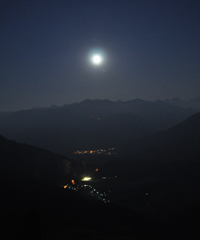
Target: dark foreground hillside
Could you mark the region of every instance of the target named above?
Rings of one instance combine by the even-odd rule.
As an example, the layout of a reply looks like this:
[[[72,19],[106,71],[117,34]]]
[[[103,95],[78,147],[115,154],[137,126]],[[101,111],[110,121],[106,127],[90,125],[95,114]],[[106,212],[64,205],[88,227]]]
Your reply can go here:
[[[0,235],[1,239],[121,239],[199,239],[200,235],[199,225],[200,205],[200,183],[199,140],[200,130],[199,125],[200,115],[196,114],[184,122],[169,130],[150,137],[144,140],[143,145],[134,152],[135,144],[132,148],[132,156],[129,154],[119,161],[111,161],[103,166],[99,166],[98,174],[101,181],[96,179],[90,184],[101,184],[102,189],[106,190],[111,188],[110,203],[105,204],[94,199],[85,199],[81,193],[61,188],[56,179],[60,179],[58,169],[62,169],[62,156],[53,154],[27,145],[14,143],[0,136],[0,161],[1,165],[0,176],[0,190],[1,194],[0,203],[1,219]],[[35,165],[35,161],[42,164],[42,172],[50,181],[44,181],[44,178],[35,178],[35,172],[38,177],[38,171],[33,171]],[[101,176],[114,176],[118,178],[108,178],[104,181]]]
[[[4,173],[1,173],[0,181],[1,197],[0,201],[1,221],[0,235],[1,239],[198,239],[199,235],[199,224],[198,217],[200,213],[199,203],[185,209],[172,217],[166,216],[158,217],[164,212],[161,206],[157,207],[153,214],[129,210],[124,208],[95,201],[86,200],[81,197],[75,192],[63,189],[58,186],[50,184],[43,184],[38,182],[34,182],[16,175],[10,176]]]
[[[28,145],[29,144],[21,144],[11,140],[9,140],[0,135],[0,169],[9,173],[13,172],[14,173],[25,176],[38,181],[44,182],[60,184],[71,178],[71,161],[64,156],[52,153],[52,152]]]
[[[20,239],[94,239],[91,237],[96,237],[96,239],[102,239],[101,236],[117,235],[122,236],[133,236],[141,231],[141,235],[146,234],[144,230],[145,222],[144,218],[139,214],[133,213],[117,207],[93,201],[87,201],[83,199],[75,193],[68,190],[61,189],[60,187],[54,185],[42,184],[38,182],[33,182],[29,180],[15,176],[16,177],[11,178],[4,174],[1,174],[1,181],[0,185],[1,191],[1,203],[0,205],[1,217],[0,239],[16,239],[16,237]]]

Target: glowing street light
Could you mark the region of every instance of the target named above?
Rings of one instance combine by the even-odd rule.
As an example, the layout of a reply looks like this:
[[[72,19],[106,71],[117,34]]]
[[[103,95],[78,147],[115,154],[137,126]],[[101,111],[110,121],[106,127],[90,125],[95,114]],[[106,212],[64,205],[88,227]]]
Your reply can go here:
[[[90,181],[92,179],[89,177],[84,177],[84,178],[80,180],[82,181]]]

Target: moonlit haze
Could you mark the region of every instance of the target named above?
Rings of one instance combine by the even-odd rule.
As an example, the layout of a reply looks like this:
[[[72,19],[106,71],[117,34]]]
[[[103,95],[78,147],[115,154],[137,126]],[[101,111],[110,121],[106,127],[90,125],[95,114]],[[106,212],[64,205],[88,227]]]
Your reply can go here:
[[[1,35],[0,52],[0,111],[13,111],[38,107],[48,107],[52,105],[59,106],[75,102],[80,102],[86,99],[108,99],[114,101],[121,100],[126,101],[138,98],[151,101],[169,99],[176,97],[183,99],[195,98],[199,97],[200,87],[200,50],[199,46],[200,38],[200,0],[185,1],[181,0],[173,1],[164,1],[151,0],[131,1],[127,0],[105,1],[76,0],[42,1],[9,0],[0,2],[0,31]]]

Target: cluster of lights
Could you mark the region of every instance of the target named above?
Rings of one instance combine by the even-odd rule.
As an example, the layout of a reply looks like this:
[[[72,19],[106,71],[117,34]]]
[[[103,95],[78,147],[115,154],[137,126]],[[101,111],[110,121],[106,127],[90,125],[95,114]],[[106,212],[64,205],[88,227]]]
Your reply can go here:
[[[68,185],[62,186],[62,188],[67,189],[71,189],[75,191],[77,191],[81,188],[91,188],[90,192],[89,194],[95,197],[97,197],[97,198],[105,203],[109,203],[110,201],[111,200],[106,200],[105,196],[106,197],[107,196],[106,192],[101,193],[97,191],[98,190],[94,188],[90,185],[84,184],[85,185],[80,185],[80,188],[78,184],[75,188],[73,185],[74,185],[73,182],[74,181],[70,181],[72,182],[72,186]],[[89,177],[85,177],[81,180],[84,181],[88,181],[92,179]]]
[[[118,154],[115,152],[115,148],[110,148],[107,150],[103,149],[91,150],[78,150],[72,153],[75,154],[83,155],[86,154],[93,154],[91,155],[99,154],[112,155],[110,154],[114,155],[112,154]]]

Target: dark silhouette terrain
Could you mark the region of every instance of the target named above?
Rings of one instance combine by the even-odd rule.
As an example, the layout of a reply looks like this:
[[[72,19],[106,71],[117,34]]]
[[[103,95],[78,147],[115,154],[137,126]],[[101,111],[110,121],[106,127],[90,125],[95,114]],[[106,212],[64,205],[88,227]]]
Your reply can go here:
[[[167,214],[163,209],[166,204],[156,206],[153,212],[151,212],[152,208],[149,208],[144,212],[130,210],[111,204],[108,205],[101,202],[85,200],[74,192],[62,189],[55,185],[31,181],[23,177],[1,173],[1,206],[0,204],[1,211],[1,239],[94,239],[109,239],[117,237],[117,239],[154,239],[191,239],[196,239],[199,237],[198,218],[200,211],[198,203],[195,203],[191,206],[177,211],[175,206],[167,204],[168,210],[173,208],[173,215]]]
[[[1,170],[6,172],[24,176],[37,181],[43,182],[54,183],[54,184],[58,183],[60,184],[70,178],[72,173],[71,161],[64,156],[52,153],[49,151],[34,147],[27,144],[21,144],[11,140],[8,140],[2,136],[0,136],[0,166]]]
[[[200,153],[199,143],[200,133],[200,113],[196,113],[184,121],[173,127],[167,130],[156,133],[149,136],[136,142],[133,142],[129,144],[131,150],[134,155],[140,157],[149,159],[153,159],[159,161],[163,161],[167,162],[172,161],[199,161]]]
[[[25,144],[17,143],[0,136],[0,185],[1,197],[0,201],[1,219],[2,224],[0,229],[1,239],[89,239],[110,239],[116,237],[120,239],[165,239],[198,239],[200,235],[198,218],[200,213],[199,203],[200,199],[199,189],[200,185],[199,171],[200,167],[199,155],[200,123],[200,113],[196,113],[182,122],[167,130],[155,133],[138,140],[130,140],[128,145],[123,145],[124,154],[120,156],[120,160],[112,160],[100,166],[98,176],[118,176],[115,178],[101,182],[103,189],[111,189],[111,204],[106,204],[92,199],[86,200],[77,192],[62,189],[60,185],[71,180],[74,173],[81,174],[94,167],[89,166],[82,160],[78,163],[63,156],[52,153],[48,151]],[[128,117],[131,116],[127,113],[120,116],[120,121],[126,121],[127,126],[135,120]]]
[[[30,110],[21,111],[0,115],[0,134],[8,138],[22,143],[26,143],[52,151],[56,153],[63,154],[71,157],[72,152],[77,150],[92,149],[115,147],[119,149],[123,146],[125,146],[131,141],[144,137],[161,130],[167,129],[181,122],[193,114],[196,110],[182,108],[162,101],[157,101],[153,102],[136,99],[136,100],[125,102],[120,101],[114,102],[107,100],[86,100],[80,103],[65,105],[61,107],[41,108],[37,108]]]

